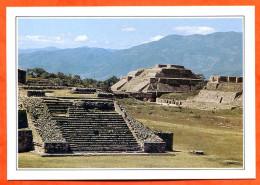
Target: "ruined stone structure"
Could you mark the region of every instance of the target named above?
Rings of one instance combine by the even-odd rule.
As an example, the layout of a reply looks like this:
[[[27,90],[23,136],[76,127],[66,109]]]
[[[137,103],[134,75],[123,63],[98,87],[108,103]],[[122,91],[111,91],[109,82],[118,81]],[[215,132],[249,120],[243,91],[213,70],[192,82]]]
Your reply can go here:
[[[166,99],[156,98],[156,103],[167,104],[169,104],[179,106],[183,105],[181,104],[183,103],[179,100],[173,99]]]
[[[155,98],[165,93],[178,92],[189,92],[195,90],[195,85],[202,81],[199,77],[198,77],[190,70],[186,69],[182,66],[174,65],[162,65],[158,64],[152,68],[148,68],[140,69],[135,71],[129,72],[126,77],[121,77],[121,80],[112,86],[111,89],[114,92],[125,92],[132,93],[134,97],[142,100],[145,98],[151,101],[155,101]]]
[[[21,100],[28,113],[31,126],[32,127],[34,147],[37,152],[53,154],[58,153],[72,153],[85,151],[86,152],[164,152],[166,145],[164,141],[139,122],[127,115],[126,111],[123,115],[122,106],[121,108],[111,100],[105,99],[86,99],[74,97],[53,98],[49,97],[25,97]]]
[[[228,82],[235,83],[242,83],[243,81],[243,77],[231,76],[218,76],[212,75],[209,80],[209,82],[214,83]]]
[[[24,84],[26,81],[26,71],[22,70],[23,69],[18,69],[18,82]]]
[[[243,82],[242,84],[243,79],[242,77],[238,77],[218,76],[211,76],[208,83],[207,84],[204,88],[204,89],[200,91],[198,95],[193,98],[192,101],[205,102],[219,103],[230,104],[241,106],[242,106],[243,102]]]

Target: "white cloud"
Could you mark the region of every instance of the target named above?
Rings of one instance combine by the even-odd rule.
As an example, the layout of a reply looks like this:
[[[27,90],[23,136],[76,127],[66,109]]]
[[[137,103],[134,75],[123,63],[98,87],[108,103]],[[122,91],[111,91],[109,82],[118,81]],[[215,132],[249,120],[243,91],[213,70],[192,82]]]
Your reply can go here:
[[[28,41],[39,42],[44,42],[59,43],[64,42],[65,40],[58,36],[46,37],[47,36],[33,35],[28,35],[24,36],[20,36],[19,39],[21,41],[26,41],[24,42]]]
[[[110,44],[110,42],[109,41],[105,41],[105,44]]]
[[[132,27],[126,27],[122,29],[122,31],[126,31],[131,32],[132,31],[136,31],[136,29]]]
[[[146,44],[150,42],[157,41],[165,37],[166,36],[158,35],[150,38],[148,39],[150,40],[142,42],[141,44]]]
[[[152,37],[148,40],[151,41],[157,41],[165,37],[166,36],[158,35],[153,37]]]
[[[180,26],[178,27],[174,27],[173,30],[177,32],[179,34],[186,35],[199,34],[206,35],[204,34],[209,34],[217,31],[214,28],[210,27],[203,27],[187,26]]]
[[[81,35],[77,36],[74,40],[75,41],[79,41],[80,42],[88,40],[88,37],[85,35]]]

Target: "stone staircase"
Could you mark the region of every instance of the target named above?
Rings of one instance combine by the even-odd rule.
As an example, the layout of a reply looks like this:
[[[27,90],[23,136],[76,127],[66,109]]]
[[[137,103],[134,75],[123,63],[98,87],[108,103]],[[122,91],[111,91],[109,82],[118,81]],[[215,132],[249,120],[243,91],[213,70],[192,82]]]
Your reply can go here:
[[[87,109],[82,106],[74,106],[72,101],[66,100],[52,99],[44,100],[53,116],[52,119],[56,121],[61,131],[63,136],[69,144],[72,151],[81,151],[104,152],[136,152],[141,151],[141,149],[135,138],[127,125],[121,115],[113,110]]]
[[[44,103],[46,104],[48,108],[50,113],[53,114],[67,114],[68,108],[72,106],[73,103],[70,101],[65,100],[53,99],[47,98],[49,99],[44,99]]]

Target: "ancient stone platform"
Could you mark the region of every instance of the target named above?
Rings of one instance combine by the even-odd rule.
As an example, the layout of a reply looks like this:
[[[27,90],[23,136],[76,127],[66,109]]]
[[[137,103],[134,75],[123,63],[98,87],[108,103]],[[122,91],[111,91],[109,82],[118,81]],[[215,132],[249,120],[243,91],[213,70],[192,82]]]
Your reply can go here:
[[[198,95],[191,99],[192,101],[201,102],[218,103],[234,105],[241,106],[243,105],[243,78],[241,77],[220,76],[211,76],[206,86],[200,91]]]
[[[112,86],[111,89],[114,92],[125,92],[132,93],[132,95],[138,99],[144,100],[144,98],[150,101],[155,101],[155,98],[165,93],[176,92],[187,92],[194,91],[196,84],[200,83],[202,80],[197,76],[190,70],[186,69],[182,66],[176,65],[164,65],[158,64],[151,68],[147,68],[141,69],[134,71],[129,72],[126,77],[121,77],[121,80]]]
[[[115,109],[114,101],[106,99],[91,99],[75,97],[65,97],[61,98],[53,97],[26,97],[23,102],[30,118],[30,124],[35,137],[34,144],[35,152],[46,154],[64,154],[87,153],[132,153],[157,152],[161,153],[165,151],[165,142],[142,125],[139,124],[138,129],[133,126],[133,118],[130,123],[126,120],[128,119]],[[140,133],[140,128],[142,128],[143,133]]]

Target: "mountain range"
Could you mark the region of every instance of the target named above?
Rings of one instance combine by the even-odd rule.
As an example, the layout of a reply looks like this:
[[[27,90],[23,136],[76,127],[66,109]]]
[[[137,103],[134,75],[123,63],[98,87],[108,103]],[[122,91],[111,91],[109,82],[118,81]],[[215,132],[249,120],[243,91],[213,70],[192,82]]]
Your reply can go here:
[[[44,68],[47,72],[60,72],[80,75],[83,78],[93,78],[101,80],[107,79],[113,75],[120,77],[135,69],[150,67],[154,66],[156,64],[171,64],[182,65],[186,68],[190,69],[196,74],[201,73],[208,79],[212,75],[242,76],[243,72],[243,37],[242,33],[234,32],[218,32],[206,35],[191,35],[187,36],[175,35],[166,36],[160,40],[143,44],[127,49],[119,50],[85,47],[68,49],[48,48],[39,49],[28,51],[19,51],[18,60],[18,67],[24,69],[38,67]]]

